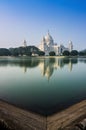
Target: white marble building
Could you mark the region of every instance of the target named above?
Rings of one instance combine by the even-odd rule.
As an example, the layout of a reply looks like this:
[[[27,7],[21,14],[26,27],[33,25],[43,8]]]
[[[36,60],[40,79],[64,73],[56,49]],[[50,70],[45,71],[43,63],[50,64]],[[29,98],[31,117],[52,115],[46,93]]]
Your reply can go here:
[[[59,45],[55,43],[54,42],[53,38],[52,37],[49,33],[48,31],[48,34],[44,37],[43,37],[41,42],[39,46],[38,47],[40,50],[45,52],[45,55],[49,55],[49,52],[54,51],[56,55],[60,55],[66,50],[70,51],[70,53],[73,49],[73,46],[72,41],[69,41],[69,43],[68,47],[65,47],[65,46],[61,44]]]
[[[25,39],[23,42],[22,48],[23,47],[27,47],[27,43]]]

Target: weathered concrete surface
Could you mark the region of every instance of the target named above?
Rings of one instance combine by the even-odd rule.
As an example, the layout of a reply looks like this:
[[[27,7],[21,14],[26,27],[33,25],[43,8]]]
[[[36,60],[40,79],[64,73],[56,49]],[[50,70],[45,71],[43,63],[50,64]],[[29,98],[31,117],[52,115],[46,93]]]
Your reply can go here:
[[[58,130],[60,128],[64,128],[61,130],[75,130],[73,129],[72,129],[75,124],[85,118],[86,118],[86,100],[85,100],[81,102],[72,106],[65,110],[61,112],[53,114],[53,115],[46,117],[30,112],[23,110],[19,108],[13,106],[9,104],[2,101],[0,101],[0,120],[4,120],[7,124],[9,126],[15,130]]]
[[[64,128],[65,129],[66,128],[67,130],[68,125],[70,127],[71,125],[71,127],[81,120],[86,117],[86,100],[85,100],[81,102],[76,104],[77,105],[74,105],[63,111],[59,113],[52,115],[53,116],[48,116],[47,119],[47,130],[58,130],[60,128]]]
[[[9,103],[6,103],[2,101],[0,101],[0,118],[4,120],[8,125],[16,130],[46,130],[46,118],[40,115],[38,115],[34,113],[29,112],[18,108],[8,104]]]

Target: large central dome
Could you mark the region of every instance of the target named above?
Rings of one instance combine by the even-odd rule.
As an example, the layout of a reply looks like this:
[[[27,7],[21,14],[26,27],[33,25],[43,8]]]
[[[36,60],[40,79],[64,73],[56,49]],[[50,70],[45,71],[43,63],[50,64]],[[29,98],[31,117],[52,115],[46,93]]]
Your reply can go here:
[[[53,46],[54,42],[54,41],[52,37],[49,33],[48,31],[48,33],[45,37],[45,39],[47,43],[48,44],[52,44]]]

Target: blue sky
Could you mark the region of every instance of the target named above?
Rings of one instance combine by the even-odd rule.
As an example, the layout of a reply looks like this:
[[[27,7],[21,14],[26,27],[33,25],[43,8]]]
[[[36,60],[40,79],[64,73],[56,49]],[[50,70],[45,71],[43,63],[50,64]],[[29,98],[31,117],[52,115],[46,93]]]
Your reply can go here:
[[[81,50],[85,48],[86,48],[86,0],[0,0],[0,48],[3,47],[9,48],[10,47],[17,47],[22,45],[24,39],[26,39],[28,45],[33,45],[37,46],[39,45],[42,38],[44,36],[47,34],[47,33],[49,29],[50,33],[54,39],[55,42],[59,44],[63,44],[66,46],[68,46],[68,41],[71,40],[72,40],[74,47],[74,49]]]

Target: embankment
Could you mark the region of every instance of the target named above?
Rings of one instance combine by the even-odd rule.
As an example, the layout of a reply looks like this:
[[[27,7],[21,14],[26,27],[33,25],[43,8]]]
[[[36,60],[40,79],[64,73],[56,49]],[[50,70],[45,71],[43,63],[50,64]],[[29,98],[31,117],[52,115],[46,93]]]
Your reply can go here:
[[[72,126],[73,126],[80,121],[85,118],[86,118],[86,100],[83,101],[72,106],[65,110],[47,117],[45,117],[41,115],[27,111],[21,109],[11,105],[2,101],[0,101],[0,120],[4,121],[5,123],[6,121],[7,126],[8,126],[14,130],[57,130],[63,128],[65,130],[66,130],[66,128],[70,127],[70,129],[71,130]]]

